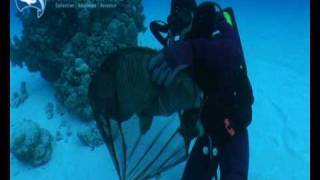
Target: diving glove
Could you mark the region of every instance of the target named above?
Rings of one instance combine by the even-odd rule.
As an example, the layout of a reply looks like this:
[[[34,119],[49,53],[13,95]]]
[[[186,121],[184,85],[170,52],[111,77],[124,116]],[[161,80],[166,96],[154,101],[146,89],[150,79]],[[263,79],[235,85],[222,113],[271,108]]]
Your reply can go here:
[[[149,61],[148,68],[152,73],[152,80],[158,84],[159,85],[163,85],[166,87],[167,87],[171,84],[178,73],[182,70],[188,67],[188,65],[184,64],[178,65],[174,67],[170,66],[167,62],[163,53],[161,52],[158,54]]]
[[[152,73],[152,77],[153,81],[157,82],[158,85],[165,85],[166,87],[170,85],[173,81],[178,73],[191,65],[193,56],[192,51],[192,47],[190,42],[184,41],[181,40],[173,43],[169,46],[164,47],[157,55],[150,59],[148,66],[148,68]]]

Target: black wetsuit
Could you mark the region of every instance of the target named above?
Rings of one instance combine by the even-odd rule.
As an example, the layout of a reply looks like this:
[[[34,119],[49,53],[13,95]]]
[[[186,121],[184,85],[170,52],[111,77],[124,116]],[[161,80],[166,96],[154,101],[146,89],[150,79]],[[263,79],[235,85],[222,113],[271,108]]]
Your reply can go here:
[[[252,111],[251,107],[254,100],[251,85],[247,75],[247,71],[240,40],[238,33],[231,28],[225,21],[220,21],[217,27],[221,34],[211,38],[193,38],[179,41],[169,47],[166,47],[162,50],[168,63],[172,68],[182,64],[186,64],[193,69],[193,75],[196,81],[205,94],[206,101],[202,110],[201,119],[203,125],[207,136],[198,139],[193,149],[184,171],[183,180],[190,179],[209,180],[215,174],[217,163],[220,165],[222,179],[230,179],[234,180],[243,179],[247,179],[249,154],[247,127],[250,123],[252,118]],[[218,152],[217,156],[206,155],[202,149],[210,146],[217,147]]]

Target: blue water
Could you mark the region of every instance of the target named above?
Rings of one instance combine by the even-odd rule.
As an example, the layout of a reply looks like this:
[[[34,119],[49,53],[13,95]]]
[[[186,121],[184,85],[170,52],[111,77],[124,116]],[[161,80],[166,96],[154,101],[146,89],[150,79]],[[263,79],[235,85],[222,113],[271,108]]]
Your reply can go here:
[[[253,109],[253,121],[249,128],[250,144],[250,160],[249,179],[310,179],[310,75],[310,2],[305,0],[254,1],[244,0],[233,0],[223,1],[218,1],[222,7],[231,6],[234,10],[247,63],[249,76],[253,87],[255,98]],[[57,174],[52,173],[45,170],[32,170],[23,168],[20,163],[12,163],[11,167],[14,172],[10,174],[12,179],[29,179],[30,175],[36,175],[48,179],[75,179],[72,175],[73,166],[70,170],[66,170],[67,165],[55,166]],[[67,163],[78,161],[77,166],[82,166],[93,172],[82,177],[88,179],[117,179],[109,158],[91,157],[98,160],[91,163],[99,162],[103,164],[94,169],[82,164],[81,158],[75,156],[73,160],[69,157]],[[145,23],[147,27],[149,22],[155,19],[165,20],[169,11],[169,0],[144,0]],[[39,74],[35,73],[30,73],[24,69],[11,67],[11,90],[16,90],[21,80],[25,80],[31,83],[41,83],[37,86],[49,86],[46,82],[41,82]],[[11,18],[10,22],[11,36],[21,34],[22,30],[20,23],[15,17],[15,3],[11,0]],[[155,48],[162,48],[152,36],[149,30],[139,35],[139,45],[147,46]],[[184,163],[163,174],[162,179],[177,179],[183,169]],[[10,113],[21,113],[17,117],[23,116],[28,110],[14,111]],[[46,94],[51,94],[50,87],[48,92],[38,92],[44,94],[41,98],[46,98]],[[35,99],[32,109],[39,108]],[[101,156],[106,149],[100,149]],[[60,154],[61,157],[67,154]]]

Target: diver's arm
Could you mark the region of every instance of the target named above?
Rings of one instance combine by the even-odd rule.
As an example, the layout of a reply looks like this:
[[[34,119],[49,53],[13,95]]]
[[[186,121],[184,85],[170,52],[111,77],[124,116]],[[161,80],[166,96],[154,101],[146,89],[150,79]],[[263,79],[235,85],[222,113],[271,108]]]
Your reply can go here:
[[[193,60],[196,59],[198,64],[202,64],[210,69],[215,70],[217,63],[223,63],[222,61],[231,53],[235,51],[241,50],[241,46],[236,33],[225,21],[220,21],[217,26],[222,34],[221,38],[198,38],[187,40],[180,40],[169,46],[164,47],[156,57],[151,59],[149,64],[149,68],[153,73],[153,79],[159,83],[157,84],[162,84],[166,79],[168,80],[166,84],[169,84],[178,72],[187,67],[191,65]]]
[[[232,49],[237,48],[235,49],[240,49],[240,45],[237,33],[226,21],[225,19],[218,21],[216,28],[220,31],[218,32],[221,33],[221,37],[217,38],[197,38],[189,40],[181,40],[176,42],[170,46],[164,47],[161,52],[162,52],[168,64],[173,68],[177,66],[182,64],[189,65],[192,63],[192,59],[207,59],[206,55],[209,56],[215,55],[217,56],[229,53],[230,48]]]
[[[173,80],[176,75],[182,70],[192,65],[194,59],[196,59],[198,64],[202,64],[211,68],[214,72],[215,65],[215,61],[219,59],[220,53],[225,54],[230,52],[225,51],[224,46],[225,42],[220,40],[215,41],[207,39],[202,38],[200,39],[195,39],[186,41],[182,40],[175,43],[169,46],[164,47],[156,56],[151,59],[148,65],[148,69],[152,72],[152,80],[156,82],[159,85],[163,85],[168,86]]]
[[[191,47],[189,42],[185,41],[180,41],[178,44],[174,43],[164,48],[155,56],[151,58],[148,64],[148,68],[151,72],[153,82],[154,81],[159,85],[163,85],[167,86],[171,84],[171,83],[179,72],[184,69],[188,67],[192,62],[192,47]]]
[[[220,47],[227,43],[235,44],[239,42],[238,34],[227,22],[222,13],[217,16],[217,20],[214,29],[216,29],[221,36],[222,37],[216,38],[213,35],[213,38],[198,38],[187,40],[180,40],[174,43],[169,46],[164,47],[161,52],[163,53],[166,60],[169,65],[174,68],[175,67],[182,64],[189,65],[192,63],[192,59],[200,59],[194,56],[200,56],[207,53],[208,50],[213,51],[217,50],[220,51]],[[196,49],[197,53],[192,53],[193,49]],[[220,54],[219,52],[214,54]]]
[[[181,40],[172,44],[169,46],[164,47],[161,51],[161,52],[163,55],[165,60],[171,68],[175,68],[180,65],[185,65],[189,66],[192,62],[193,55],[191,43],[189,41],[185,41]]]
[[[188,66],[191,65],[193,60],[197,60],[199,64],[204,63],[203,65],[210,66],[214,66],[218,59],[225,59],[224,57],[236,50],[240,50],[240,46],[237,40],[232,36],[223,38],[219,39],[214,39],[200,38],[184,41],[186,40],[182,40],[177,42],[170,46],[163,48],[161,52],[166,63],[173,69],[180,65],[184,65]]]

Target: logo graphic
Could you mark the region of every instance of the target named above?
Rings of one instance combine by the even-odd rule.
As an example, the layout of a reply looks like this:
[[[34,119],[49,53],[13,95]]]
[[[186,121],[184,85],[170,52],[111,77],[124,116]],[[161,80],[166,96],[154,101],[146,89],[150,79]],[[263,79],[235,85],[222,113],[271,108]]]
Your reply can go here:
[[[35,8],[37,11],[37,17],[40,18],[44,13],[46,5],[46,0],[15,0],[17,8],[20,11],[18,12],[22,12],[24,9],[29,8]]]

